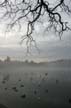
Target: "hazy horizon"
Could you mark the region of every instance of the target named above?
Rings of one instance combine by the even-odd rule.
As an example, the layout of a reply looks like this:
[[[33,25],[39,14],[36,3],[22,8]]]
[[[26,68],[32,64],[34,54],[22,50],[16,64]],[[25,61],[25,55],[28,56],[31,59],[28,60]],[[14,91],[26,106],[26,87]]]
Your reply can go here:
[[[33,47],[30,54],[27,54],[26,52],[26,48],[22,45],[19,44],[20,40],[20,37],[17,42],[17,38],[15,38],[15,42],[14,45],[12,40],[10,39],[8,40],[7,38],[6,42],[8,43],[4,43],[5,40],[3,38],[2,42],[0,38],[0,40],[2,44],[0,46],[0,58],[6,58],[6,56],[10,56],[12,58],[20,60],[24,59],[24,58],[37,61],[51,61],[59,59],[71,59],[71,45],[70,38],[71,40],[70,34],[70,33],[62,37],[62,40],[59,40],[59,37],[57,37],[55,38],[54,36],[50,35],[50,37],[46,38],[48,37],[46,35],[44,41],[42,38],[40,42],[39,40],[37,43],[37,45],[39,49],[39,53],[38,50],[34,47]],[[9,43],[9,41],[11,41],[12,41],[12,42]],[[47,41],[46,39],[47,38]]]

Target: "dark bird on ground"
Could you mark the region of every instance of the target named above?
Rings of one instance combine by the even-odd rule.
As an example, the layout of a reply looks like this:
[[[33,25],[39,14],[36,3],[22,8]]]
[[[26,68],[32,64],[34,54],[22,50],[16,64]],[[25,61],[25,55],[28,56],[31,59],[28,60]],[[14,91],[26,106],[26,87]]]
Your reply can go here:
[[[25,97],[26,99],[26,94],[24,94],[20,97],[24,99]]]

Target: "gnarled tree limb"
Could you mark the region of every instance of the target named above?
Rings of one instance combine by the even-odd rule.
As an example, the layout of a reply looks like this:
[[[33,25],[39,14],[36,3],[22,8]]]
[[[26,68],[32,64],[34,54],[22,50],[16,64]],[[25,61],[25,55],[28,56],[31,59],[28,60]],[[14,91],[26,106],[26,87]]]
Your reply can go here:
[[[11,28],[14,27],[15,24],[19,21],[23,19],[23,20],[26,19],[27,25],[27,30],[26,34],[22,36],[22,38],[21,42],[24,42],[22,41],[27,40],[27,44],[28,44],[33,41],[34,41],[33,37],[32,35],[35,29],[34,28],[35,23],[36,23],[41,19],[39,18],[43,19],[41,18],[45,17],[47,18],[45,19],[50,19],[48,20],[49,24],[46,28],[47,28],[47,31],[51,29],[52,29],[56,32],[54,33],[58,33],[61,39],[62,34],[66,31],[69,30],[71,30],[71,29],[68,25],[68,22],[63,20],[62,16],[62,12],[68,14],[66,15],[70,15],[71,14],[71,10],[70,5],[69,7],[71,0],[56,0],[57,3],[56,4],[54,3],[51,7],[52,2],[51,4],[50,0],[21,0],[23,1],[19,0],[2,0],[0,4],[0,6],[1,8],[6,10],[6,11],[3,16],[2,18],[7,17],[11,20],[9,24],[9,25]],[[46,16],[47,13],[48,18]],[[58,10],[60,9],[61,11]],[[68,3],[69,1],[69,4]]]

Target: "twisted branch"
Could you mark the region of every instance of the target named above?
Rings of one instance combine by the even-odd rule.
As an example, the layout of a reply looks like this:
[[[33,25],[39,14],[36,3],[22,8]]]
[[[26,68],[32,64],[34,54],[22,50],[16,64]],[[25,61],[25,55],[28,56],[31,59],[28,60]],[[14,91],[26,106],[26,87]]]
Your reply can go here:
[[[50,0],[24,0],[17,2],[17,0],[14,0],[12,3],[12,0],[2,0],[4,1],[0,3],[0,6],[1,8],[6,10],[6,11],[2,17],[2,18],[9,17],[7,18],[11,20],[9,24],[9,25],[12,29],[16,23],[22,20],[25,20],[26,18],[27,26],[27,30],[26,34],[22,36],[22,38],[21,42],[22,44],[25,39],[26,41],[26,42],[28,45],[29,47],[30,42],[34,41],[33,37],[33,33],[35,29],[34,28],[35,23],[37,23],[40,19],[41,17],[41,19],[46,16],[46,14],[48,15],[48,18],[47,17],[45,18],[48,19],[50,20],[48,20],[49,24],[46,28],[47,28],[47,31],[51,29],[53,29],[55,32],[56,34],[57,32],[61,39],[62,34],[66,31],[71,30],[71,29],[68,25],[68,22],[67,21],[65,22],[62,17],[62,12],[64,12],[69,15],[71,14],[71,10],[69,5],[66,4],[66,0],[58,0],[58,2],[54,7],[54,4],[51,8],[50,5],[52,4],[48,1]],[[61,10],[61,12],[57,9],[60,8]],[[71,0],[69,2],[70,5]],[[44,20],[43,22],[45,22]]]

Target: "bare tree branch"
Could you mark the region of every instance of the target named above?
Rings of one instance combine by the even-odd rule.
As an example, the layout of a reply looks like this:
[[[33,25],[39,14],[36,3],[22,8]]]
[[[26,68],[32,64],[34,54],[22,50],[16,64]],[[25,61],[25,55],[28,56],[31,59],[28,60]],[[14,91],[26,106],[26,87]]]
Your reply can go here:
[[[70,6],[71,0],[56,0],[57,3],[56,3],[51,6],[52,2],[51,4],[50,0],[12,0],[14,1],[10,0],[2,0],[2,2],[0,4],[0,8],[4,9],[6,10],[2,17],[0,18],[3,18],[8,17],[6,18],[10,19],[10,21],[8,25],[9,26],[12,28],[14,27],[17,22],[18,22],[21,27],[20,21],[22,20],[26,20],[27,24],[27,31],[25,35],[23,35],[21,39],[22,39],[21,42],[22,43],[25,39],[26,41],[26,45],[27,43],[29,47],[30,42],[34,41],[35,43],[35,40],[33,38],[33,34],[35,30],[35,27],[34,29],[35,23],[36,23],[40,21],[40,17],[42,19],[43,17],[47,17],[46,18],[49,23],[50,24],[46,27],[47,29],[47,31],[53,29],[60,37],[61,39],[62,34],[66,31],[71,30],[70,26],[68,26],[69,24],[69,22],[64,20],[63,21],[62,12],[67,14],[70,18],[71,13],[71,9]],[[58,10],[61,9],[61,11]],[[48,17],[45,16],[47,15]],[[69,1],[69,5],[68,3]],[[44,20],[43,22],[45,22]]]

